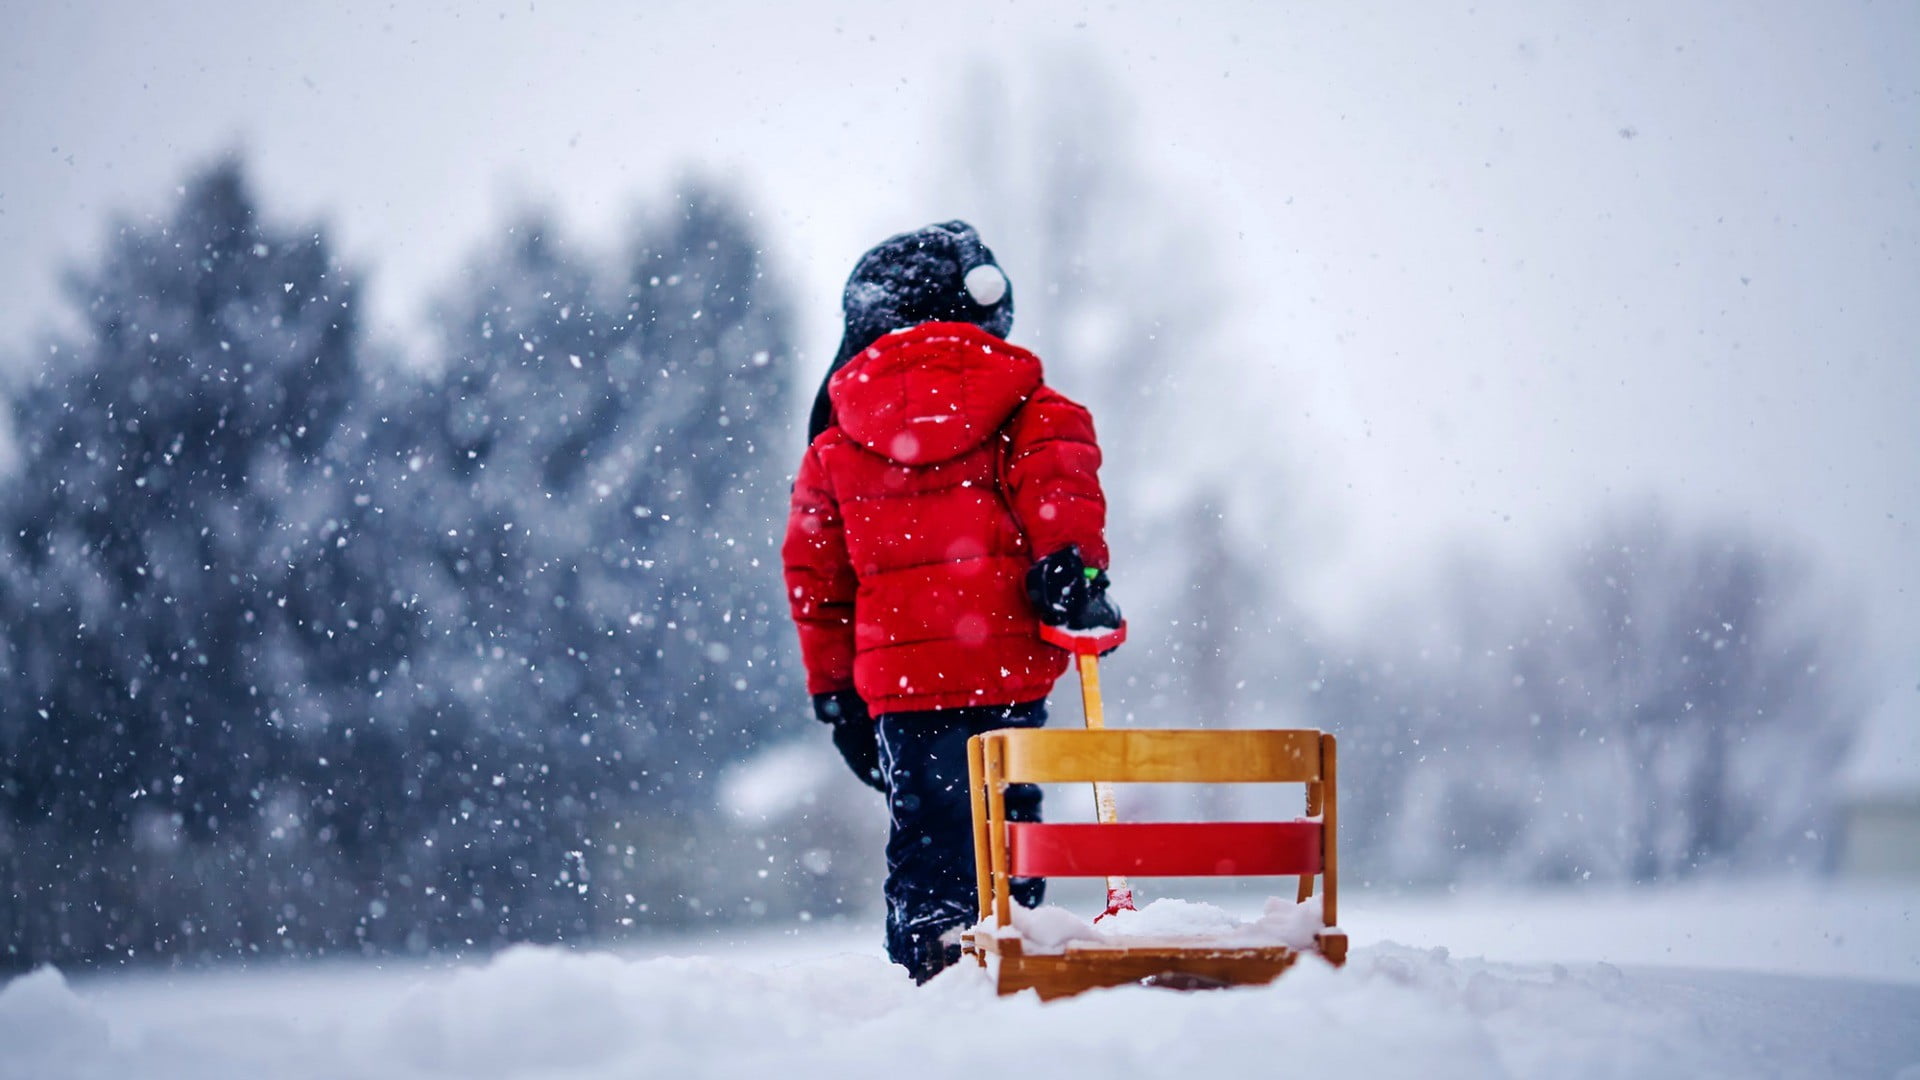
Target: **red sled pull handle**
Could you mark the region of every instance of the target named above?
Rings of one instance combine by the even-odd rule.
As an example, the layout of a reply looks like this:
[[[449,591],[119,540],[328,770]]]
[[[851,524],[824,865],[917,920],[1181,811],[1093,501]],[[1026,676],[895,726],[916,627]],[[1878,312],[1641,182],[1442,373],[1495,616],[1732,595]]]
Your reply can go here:
[[[1126,624],[1123,620],[1119,627],[1078,631],[1059,626],[1043,624],[1038,629],[1042,640],[1067,650],[1077,655],[1090,655],[1097,656],[1122,644],[1126,639]]]
[[[1091,730],[1104,729],[1104,711],[1098,678],[1098,658],[1100,654],[1121,644],[1127,638],[1124,619],[1119,627],[1089,631],[1076,631],[1043,623],[1039,628],[1041,639],[1073,653],[1080,680],[1085,726]],[[1125,911],[1136,910],[1131,885],[1124,876],[1115,874],[1107,876],[1108,898],[1107,908],[1096,920]],[[1117,812],[1111,785],[1103,781],[1094,781],[1097,820],[1105,825],[1117,822]]]

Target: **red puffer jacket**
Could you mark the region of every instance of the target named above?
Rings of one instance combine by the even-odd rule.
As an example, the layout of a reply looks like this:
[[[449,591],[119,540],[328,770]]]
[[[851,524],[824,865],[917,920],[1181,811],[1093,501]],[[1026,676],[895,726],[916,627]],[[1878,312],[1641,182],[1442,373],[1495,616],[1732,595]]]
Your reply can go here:
[[[798,625],[810,694],[856,688],[874,714],[1021,703],[1044,697],[1067,665],[1067,652],[1040,641],[1024,578],[1036,557],[1076,544],[1089,566],[1106,568],[1105,502],[1095,474],[1101,458],[1088,411],[1044,385],[1039,358],[968,323],[931,322],[883,337],[835,374],[828,387],[837,421],[811,444],[796,480],[783,555],[792,613]]]

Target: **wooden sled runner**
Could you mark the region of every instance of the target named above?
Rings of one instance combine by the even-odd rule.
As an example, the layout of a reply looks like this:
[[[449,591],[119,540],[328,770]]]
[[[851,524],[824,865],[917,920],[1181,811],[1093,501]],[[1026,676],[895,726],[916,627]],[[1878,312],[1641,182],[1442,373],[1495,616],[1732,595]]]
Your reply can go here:
[[[985,733],[969,741],[969,762],[980,920],[1000,929],[1012,926],[1011,877],[1265,875],[1299,875],[1298,899],[1313,897],[1316,876],[1322,880],[1322,925],[1312,950],[1337,966],[1345,961],[1347,937],[1337,929],[1336,770],[1334,736],[1314,730],[1008,730]],[[1269,983],[1305,952],[1276,944],[1242,947],[1210,945],[1203,939],[1122,939],[1122,944],[1071,942],[1060,952],[1038,952],[1014,933],[996,934],[985,926],[963,937],[964,950],[984,967],[996,968],[997,991],[1003,995],[1031,988],[1046,1000],[1095,988],[1140,983],[1193,988]],[[1306,818],[1283,822],[1054,824],[1008,822],[1004,795],[1008,784],[1078,782],[1301,783],[1306,785]]]

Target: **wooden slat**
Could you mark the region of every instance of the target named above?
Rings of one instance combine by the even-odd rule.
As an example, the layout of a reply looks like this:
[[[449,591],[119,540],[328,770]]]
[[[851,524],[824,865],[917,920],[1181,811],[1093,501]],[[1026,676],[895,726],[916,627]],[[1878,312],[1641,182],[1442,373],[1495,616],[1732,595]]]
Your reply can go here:
[[[1088,731],[1062,730],[1008,730],[991,733],[987,738],[1002,743],[1006,782],[1056,783],[1104,781],[1125,782],[1315,782],[1322,776],[1320,732],[1312,730],[1199,730],[1145,729]]]
[[[1336,767],[1337,749],[1335,736],[1326,732],[1320,736],[1323,771],[1322,843],[1323,847],[1323,925],[1333,927],[1338,925],[1337,798]]]
[[[1010,875],[1025,877],[1093,877],[1120,874],[1143,876],[1264,876],[1318,873],[1321,865],[1321,824],[1316,821],[1260,822],[1073,824],[1012,823],[1007,826],[1008,863]]]
[[[989,839],[990,887],[993,897],[995,926],[1003,927],[1011,924],[1010,882],[1007,867],[1007,856],[1004,825],[1006,821],[1005,797],[1006,781],[1003,756],[1004,742],[990,738],[982,741],[983,762],[987,783],[987,811],[990,824]]]
[[[999,958],[996,990],[1001,996],[1032,989],[1041,1000],[1058,999],[1096,988],[1136,984],[1147,979],[1174,977],[1196,978],[1217,985],[1256,985],[1269,983],[1297,961],[1299,952],[1276,947],[1259,949],[1144,950],[1070,950],[1063,954],[1004,954]]]
[[[992,913],[992,899],[990,841],[984,751],[982,738],[976,734],[968,740],[968,770],[978,905],[978,921],[985,921]]]
[[[1320,817],[1322,810],[1322,781],[1305,784],[1305,813],[1310,818]],[[1314,888],[1314,877],[1310,874],[1302,874],[1299,879],[1297,893],[1297,901],[1303,903],[1313,896]],[[1323,743],[1323,768],[1325,764]],[[1324,857],[1321,862],[1324,867]]]

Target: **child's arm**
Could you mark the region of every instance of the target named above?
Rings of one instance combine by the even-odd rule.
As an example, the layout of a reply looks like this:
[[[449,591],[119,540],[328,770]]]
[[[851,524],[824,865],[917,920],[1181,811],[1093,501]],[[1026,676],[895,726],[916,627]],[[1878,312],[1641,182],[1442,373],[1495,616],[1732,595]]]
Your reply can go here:
[[[836,499],[815,449],[808,449],[793,490],[788,527],[782,552],[787,590],[793,618],[797,624],[810,694],[818,695],[847,690],[853,687],[854,631],[854,606],[857,584],[845,542],[844,525]]]
[[[1108,567],[1109,554],[1104,533],[1106,505],[1097,474],[1101,458],[1090,414],[1085,408],[1047,387],[1042,387],[1020,410],[1010,428],[1005,480],[1010,507],[1029,539],[1036,560],[1076,545],[1086,565],[1103,570]]]

